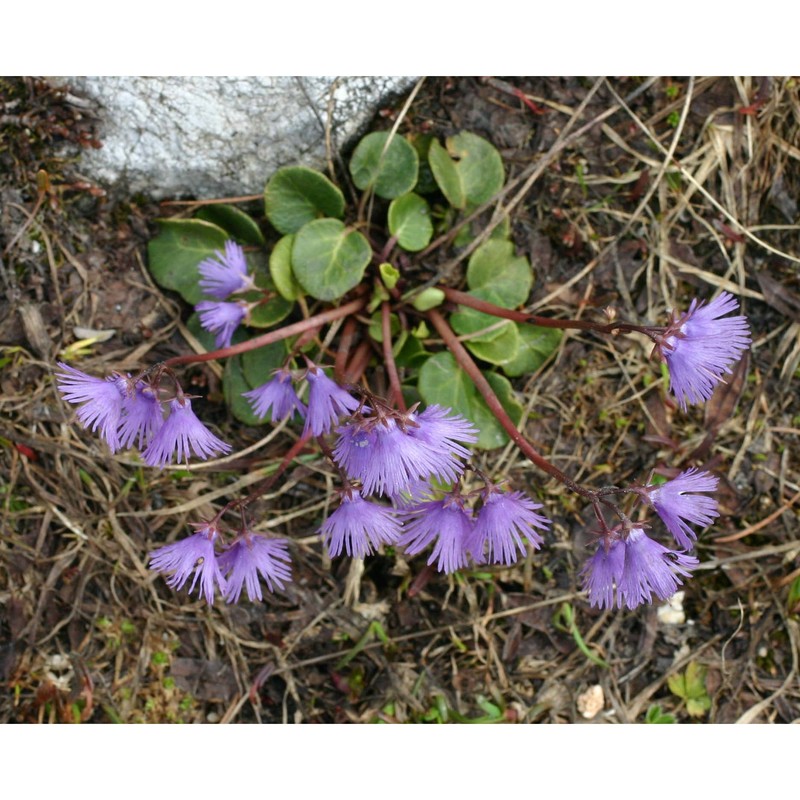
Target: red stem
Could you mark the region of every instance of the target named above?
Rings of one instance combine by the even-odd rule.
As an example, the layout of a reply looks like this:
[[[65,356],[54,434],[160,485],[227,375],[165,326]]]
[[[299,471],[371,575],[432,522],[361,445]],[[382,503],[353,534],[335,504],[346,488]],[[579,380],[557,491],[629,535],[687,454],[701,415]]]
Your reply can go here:
[[[359,344],[345,370],[344,375],[344,384],[354,384],[358,382],[366,369],[372,354],[372,348],[369,340],[364,340]]]
[[[310,432],[296,441],[285,455],[275,473],[268,477],[258,484],[250,492],[244,499],[231,501],[218,513],[215,519],[221,519],[224,514],[230,509],[238,507],[243,515],[246,507],[259,497],[269,491],[290,464],[306,445],[311,437]]]
[[[229,347],[202,354],[191,354],[172,358],[165,361],[164,366],[170,368],[186,364],[198,363],[233,356],[265,346],[347,316],[360,310],[367,302],[367,298],[359,298],[336,308],[331,309],[303,320]]]
[[[517,447],[530,461],[545,472],[563,483],[574,492],[596,503],[595,493],[574,482],[564,473],[548,461],[523,437],[502,405],[483,374],[442,316],[435,308],[427,312],[427,316],[440,335],[458,363],[471,379],[494,415]]]
[[[392,393],[394,396],[394,402],[398,409],[404,412],[407,410],[404,402],[400,380],[392,350],[391,329],[391,311],[390,304],[384,300],[381,307],[382,317],[382,342],[384,358],[384,365],[388,375]]]
[[[586,320],[564,320],[538,316],[522,311],[504,308],[475,297],[465,292],[447,287],[439,286],[447,299],[451,301],[497,317],[523,323],[528,323],[542,327],[561,329],[570,329],[594,331],[599,333],[626,332],[638,331],[649,335],[650,328],[623,322],[613,322],[605,324],[593,322]]]
[[[356,334],[356,318],[350,317],[345,321],[340,338],[334,365],[334,376],[338,383],[344,382],[345,370],[348,356],[353,346]]]

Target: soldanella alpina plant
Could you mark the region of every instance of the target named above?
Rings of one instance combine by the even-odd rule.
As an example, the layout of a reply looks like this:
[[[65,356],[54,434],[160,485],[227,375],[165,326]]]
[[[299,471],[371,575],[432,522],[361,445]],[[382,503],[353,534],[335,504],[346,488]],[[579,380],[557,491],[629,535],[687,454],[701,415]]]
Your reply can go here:
[[[294,429],[296,438],[277,470],[248,497],[233,497],[209,519],[196,520],[192,533],[149,553],[149,568],[165,574],[170,587],[198,592],[211,605],[218,596],[231,603],[286,589],[292,580],[290,540],[255,530],[251,502],[275,486],[295,457],[316,447],[338,479],[335,499],[316,530],[331,557],[366,558],[386,547],[427,559],[428,569],[448,573],[478,565],[509,565],[545,545],[553,527],[544,506],[500,475],[487,474],[473,454],[512,442],[538,469],[581,497],[592,510],[591,543],[580,577],[592,606],[630,608],[672,595],[699,562],[691,552],[699,532],[717,518],[716,475],[692,465],[672,471],[673,479],[594,488],[579,484],[541,455],[521,431],[523,411],[510,380],[539,370],[556,350],[564,330],[580,330],[600,337],[645,336],[670,377],[664,400],[684,410],[707,401],[751,344],[749,326],[732,294],[692,299],[685,310],[673,309],[660,325],[622,322],[610,310],[602,320],[545,318],[525,312],[534,279],[531,265],[511,241],[508,220],[493,216],[488,236],[485,213],[506,182],[499,152],[483,138],[465,132],[446,140],[372,132],[359,143],[348,166],[355,193],[350,204],[332,179],[307,167],[280,168],[268,181],[264,196],[266,221],[278,235],[269,247],[260,223],[231,204],[205,205],[194,219],[164,220],[150,247],[150,270],[160,285],[178,292],[196,310],[186,325],[209,351],[175,357],[135,372],[93,376],[60,362],[55,380],[65,400],[77,406],[77,421],[104,440],[111,453],[133,449],[148,468],[228,456],[232,446],[203,422],[203,404],[181,384],[180,367],[213,359],[225,362],[223,389],[233,417],[248,425],[282,423]],[[451,269],[468,255],[464,274]]]

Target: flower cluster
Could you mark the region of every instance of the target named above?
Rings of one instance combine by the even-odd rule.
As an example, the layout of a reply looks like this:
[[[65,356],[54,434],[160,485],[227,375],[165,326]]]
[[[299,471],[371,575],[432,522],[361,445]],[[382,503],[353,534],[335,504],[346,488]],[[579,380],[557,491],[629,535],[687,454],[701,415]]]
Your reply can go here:
[[[162,572],[172,572],[166,583],[179,591],[193,573],[194,577],[189,590],[190,594],[199,582],[198,589],[209,605],[213,604],[217,587],[228,603],[237,603],[244,587],[251,601],[263,599],[259,576],[264,579],[270,591],[283,588],[292,580],[286,540],[269,538],[249,530],[244,531],[220,551],[216,548],[222,544],[222,534],[214,522],[196,524],[198,531],[185,539],[162,547],[150,553],[150,568]]]
[[[596,552],[587,562],[582,572],[583,584],[592,605],[607,608],[615,606],[632,608],[655,597],[663,600],[672,595],[698,561],[687,553],[698,536],[691,525],[708,526],[718,515],[716,500],[702,493],[716,491],[718,478],[693,468],[683,472],[671,481],[634,488],[639,500],[654,510],[666,527],[679,549],[666,548],[646,535],[645,525],[633,523],[625,517],[621,524],[609,529],[603,525]],[[666,364],[670,377],[670,389],[682,410],[710,399],[716,387],[751,344],[751,335],[747,319],[744,315],[724,316],[738,309],[738,301],[727,292],[723,292],[708,304],[695,298],[687,311],[681,314],[672,311],[670,324],[665,328],[644,329],[655,342],[655,350]]]
[[[309,361],[304,374],[305,381],[308,386],[308,403],[307,407],[300,399],[292,383],[293,377],[292,372],[285,367],[275,371],[272,378],[266,383],[244,394],[257,417],[264,419],[272,408],[271,420],[275,423],[293,416],[296,411],[305,421],[303,436],[319,436],[329,433],[341,416],[358,409],[360,402],[326,375],[321,368]]]
[[[534,512],[541,507],[519,492],[505,492],[487,480],[481,493],[477,512],[468,505],[472,495],[463,495],[458,484],[472,451],[466,446],[476,441],[477,429],[466,420],[435,404],[421,411],[398,412],[374,397],[335,430],[338,435],[332,454],[346,481],[340,506],[329,516],[320,531],[332,557],[344,550],[350,555],[363,558],[382,544],[400,545],[410,556],[432,547],[428,562],[447,574],[472,563],[514,563],[525,550],[525,540],[536,549],[543,543],[537,529],[545,531],[550,521]],[[436,491],[436,486],[455,485],[449,492]]]
[[[551,521],[536,512],[541,507],[519,492],[503,492],[495,485],[488,482],[480,494],[482,501],[478,510],[470,509],[466,502],[467,498],[455,489],[440,500],[431,500],[414,505],[404,513],[405,522],[404,531],[399,542],[408,554],[414,555],[432,544],[433,548],[427,564],[436,562],[437,570],[449,573],[468,565],[470,559],[476,564],[488,563],[510,565],[526,552],[525,541],[535,550],[544,542],[538,530],[546,531]]]
[[[75,415],[83,425],[94,432],[99,428],[101,437],[106,441],[113,453],[124,448],[138,447],[145,465],[161,468],[171,463],[176,455],[178,462],[187,461],[191,454],[203,460],[230,451],[231,447],[209,431],[193,412],[190,399],[179,390],[176,396],[167,401],[161,399],[158,383],[117,373],[105,379],[93,377],[59,361],[60,372],[56,374],[57,386],[65,400],[79,405]]]
[[[606,608],[626,606],[631,609],[656,597],[662,600],[668,599],[682,582],[679,576],[688,576],[699,561],[686,553],[696,538],[696,533],[687,523],[706,526],[718,515],[715,499],[698,493],[716,490],[718,479],[706,472],[690,469],[663,484],[651,484],[633,489],[640,499],[655,510],[681,549],[676,550],[663,546],[646,535],[643,525],[626,521],[611,529],[601,532],[596,552],[587,562],[582,572],[583,584],[592,605]]]
[[[653,595],[663,600],[673,595],[681,582],[679,575],[690,576],[690,571],[698,562],[697,558],[668,549],[647,536],[642,527],[631,527],[627,529],[624,524],[604,534],[594,556],[587,561],[582,573],[585,589],[588,593],[591,605],[606,608],[627,606],[630,610],[643,603],[651,601]]]
[[[385,545],[398,545],[411,555],[431,547],[430,563],[435,563],[440,571],[451,572],[471,562],[513,564],[525,550],[526,542],[537,549],[543,541],[538,531],[547,529],[550,521],[535,512],[542,507],[519,492],[507,492],[485,480],[485,489],[471,495],[463,495],[457,486],[472,452],[468,447],[477,440],[477,429],[465,419],[437,405],[400,413],[375,396],[361,401],[326,375],[321,368],[310,362],[302,377],[309,390],[307,407],[299,398],[289,368],[277,369],[267,383],[245,394],[257,415],[279,421],[298,413],[304,420],[304,435],[322,436],[333,432],[336,437],[330,453],[344,480],[339,504],[318,530],[330,555],[364,558]],[[449,493],[434,488],[456,485]],[[469,503],[476,498],[479,509],[473,510]]]
[[[470,491],[464,478],[478,433],[472,422],[438,405],[399,411],[368,392],[354,393],[337,383],[310,360],[303,371],[280,367],[265,384],[243,394],[258,417],[280,422],[298,415],[303,423],[303,441],[315,436],[343,479],[338,505],[317,531],[331,556],[367,557],[386,545],[400,548],[409,555],[428,552],[427,563],[448,574],[473,564],[514,564],[530,548],[538,550],[551,523],[528,496],[491,480],[475,467],[470,467],[480,487]],[[591,498],[600,523],[595,550],[581,570],[582,584],[592,606],[628,608],[671,596],[699,563],[689,552],[697,538],[697,528],[711,524],[718,514],[716,501],[708,494],[717,490],[718,478],[692,467],[668,481],[629,488],[608,487],[580,493]],[[145,464],[159,468],[194,456],[204,460],[232,449],[204,426],[166,364],[135,376],[118,373],[98,379],[60,362],[56,383],[65,400],[78,406],[75,414],[84,427],[98,432],[113,451],[137,447]],[[285,589],[292,579],[287,542],[252,531],[243,517],[240,529],[230,538],[219,527],[222,512],[212,521],[201,522],[193,534],[150,553],[150,568],[168,575],[168,585],[179,590],[189,582],[210,605],[218,592],[228,603],[237,603],[245,590],[250,600],[263,600],[262,581],[270,592]],[[707,400],[752,340],[745,316],[723,316],[739,308],[736,299],[724,292],[708,304],[694,300],[686,313],[674,314],[667,328],[635,328],[651,336],[670,373],[670,389],[681,408]],[[207,299],[196,306],[203,327],[215,334],[217,347],[228,347],[238,325],[245,321],[252,305],[237,297],[256,289],[240,246],[227,241],[224,252],[199,264],[200,285]],[[632,496],[639,510],[652,509],[675,541],[670,547],[653,540],[646,522],[633,520],[612,502],[614,494]],[[609,528],[602,509],[613,508],[621,521]],[[175,382],[175,392],[162,392],[161,381],[166,374]]]
[[[201,277],[199,285],[208,299],[196,304],[195,308],[203,328],[215,334],[215,344],[217,348],[228,347],[237,328],[246,319],[251,307],[245,300],[229,300],[232,296],[256,289],[252,276],[248,274],[247,265],[243,250],[238,244],[230,240],[225,243],[225,254],[217,250],[216,257],[203,260],[197,267]]]
[[[718,478],[706,472],[692,468],[683,472],[674,479],[659,485],[648,485],[642,492],[643,499],[654,508],[679,546],[685,549],[691,548],[696,538],[696,534],[687,523],[692,523],[703,526],[710,525],[718,515],[716,500],[701,494],[692,494],[699,492],[712,492],[717,489]]]
[[[680,315],[673,311],[670,325],[654,337],[657,351],[668,366],[670,378],[670,390],[676,398],[682,410],[686,410],[687,404],[698,404],[710,399],[717,384],[723,381],[723,374],[731,372],[731,365],[738,361],[751,342],[751,336],[746,316],[741,315],[721,318],[738,308],[738,301],[727,292],[722,292],[719,296],[706,305],[703,301],[693,300],[688,311]]]

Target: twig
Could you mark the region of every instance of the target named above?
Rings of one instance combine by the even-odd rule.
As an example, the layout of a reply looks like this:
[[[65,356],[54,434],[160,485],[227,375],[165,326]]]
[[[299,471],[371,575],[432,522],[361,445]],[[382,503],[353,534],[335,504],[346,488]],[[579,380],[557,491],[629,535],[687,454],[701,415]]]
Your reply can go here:
[[[762,520],[737,533],[722,537],[717,537],[713,540],[718,543],[730,543],[741,539],[764,528],[786,511],[800,499],[800,491],[798,491],[789,501]]]

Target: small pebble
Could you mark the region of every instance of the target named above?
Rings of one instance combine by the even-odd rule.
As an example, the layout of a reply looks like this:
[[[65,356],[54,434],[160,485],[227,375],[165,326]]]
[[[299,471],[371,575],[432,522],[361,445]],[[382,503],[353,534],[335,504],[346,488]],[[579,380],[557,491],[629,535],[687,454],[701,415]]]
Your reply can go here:
[[[658,607],[657,612],[658,621],[665,625],[676,625],[683,624],[686,620],[685,613],[683,607],[683,600],[686,592],[680,591],[674,594],[663,606]]]
[[[598,684],[590,687],[577,698],[577,709],[585,719],[593,719],[604,707],[604,693],[601,685]]]

